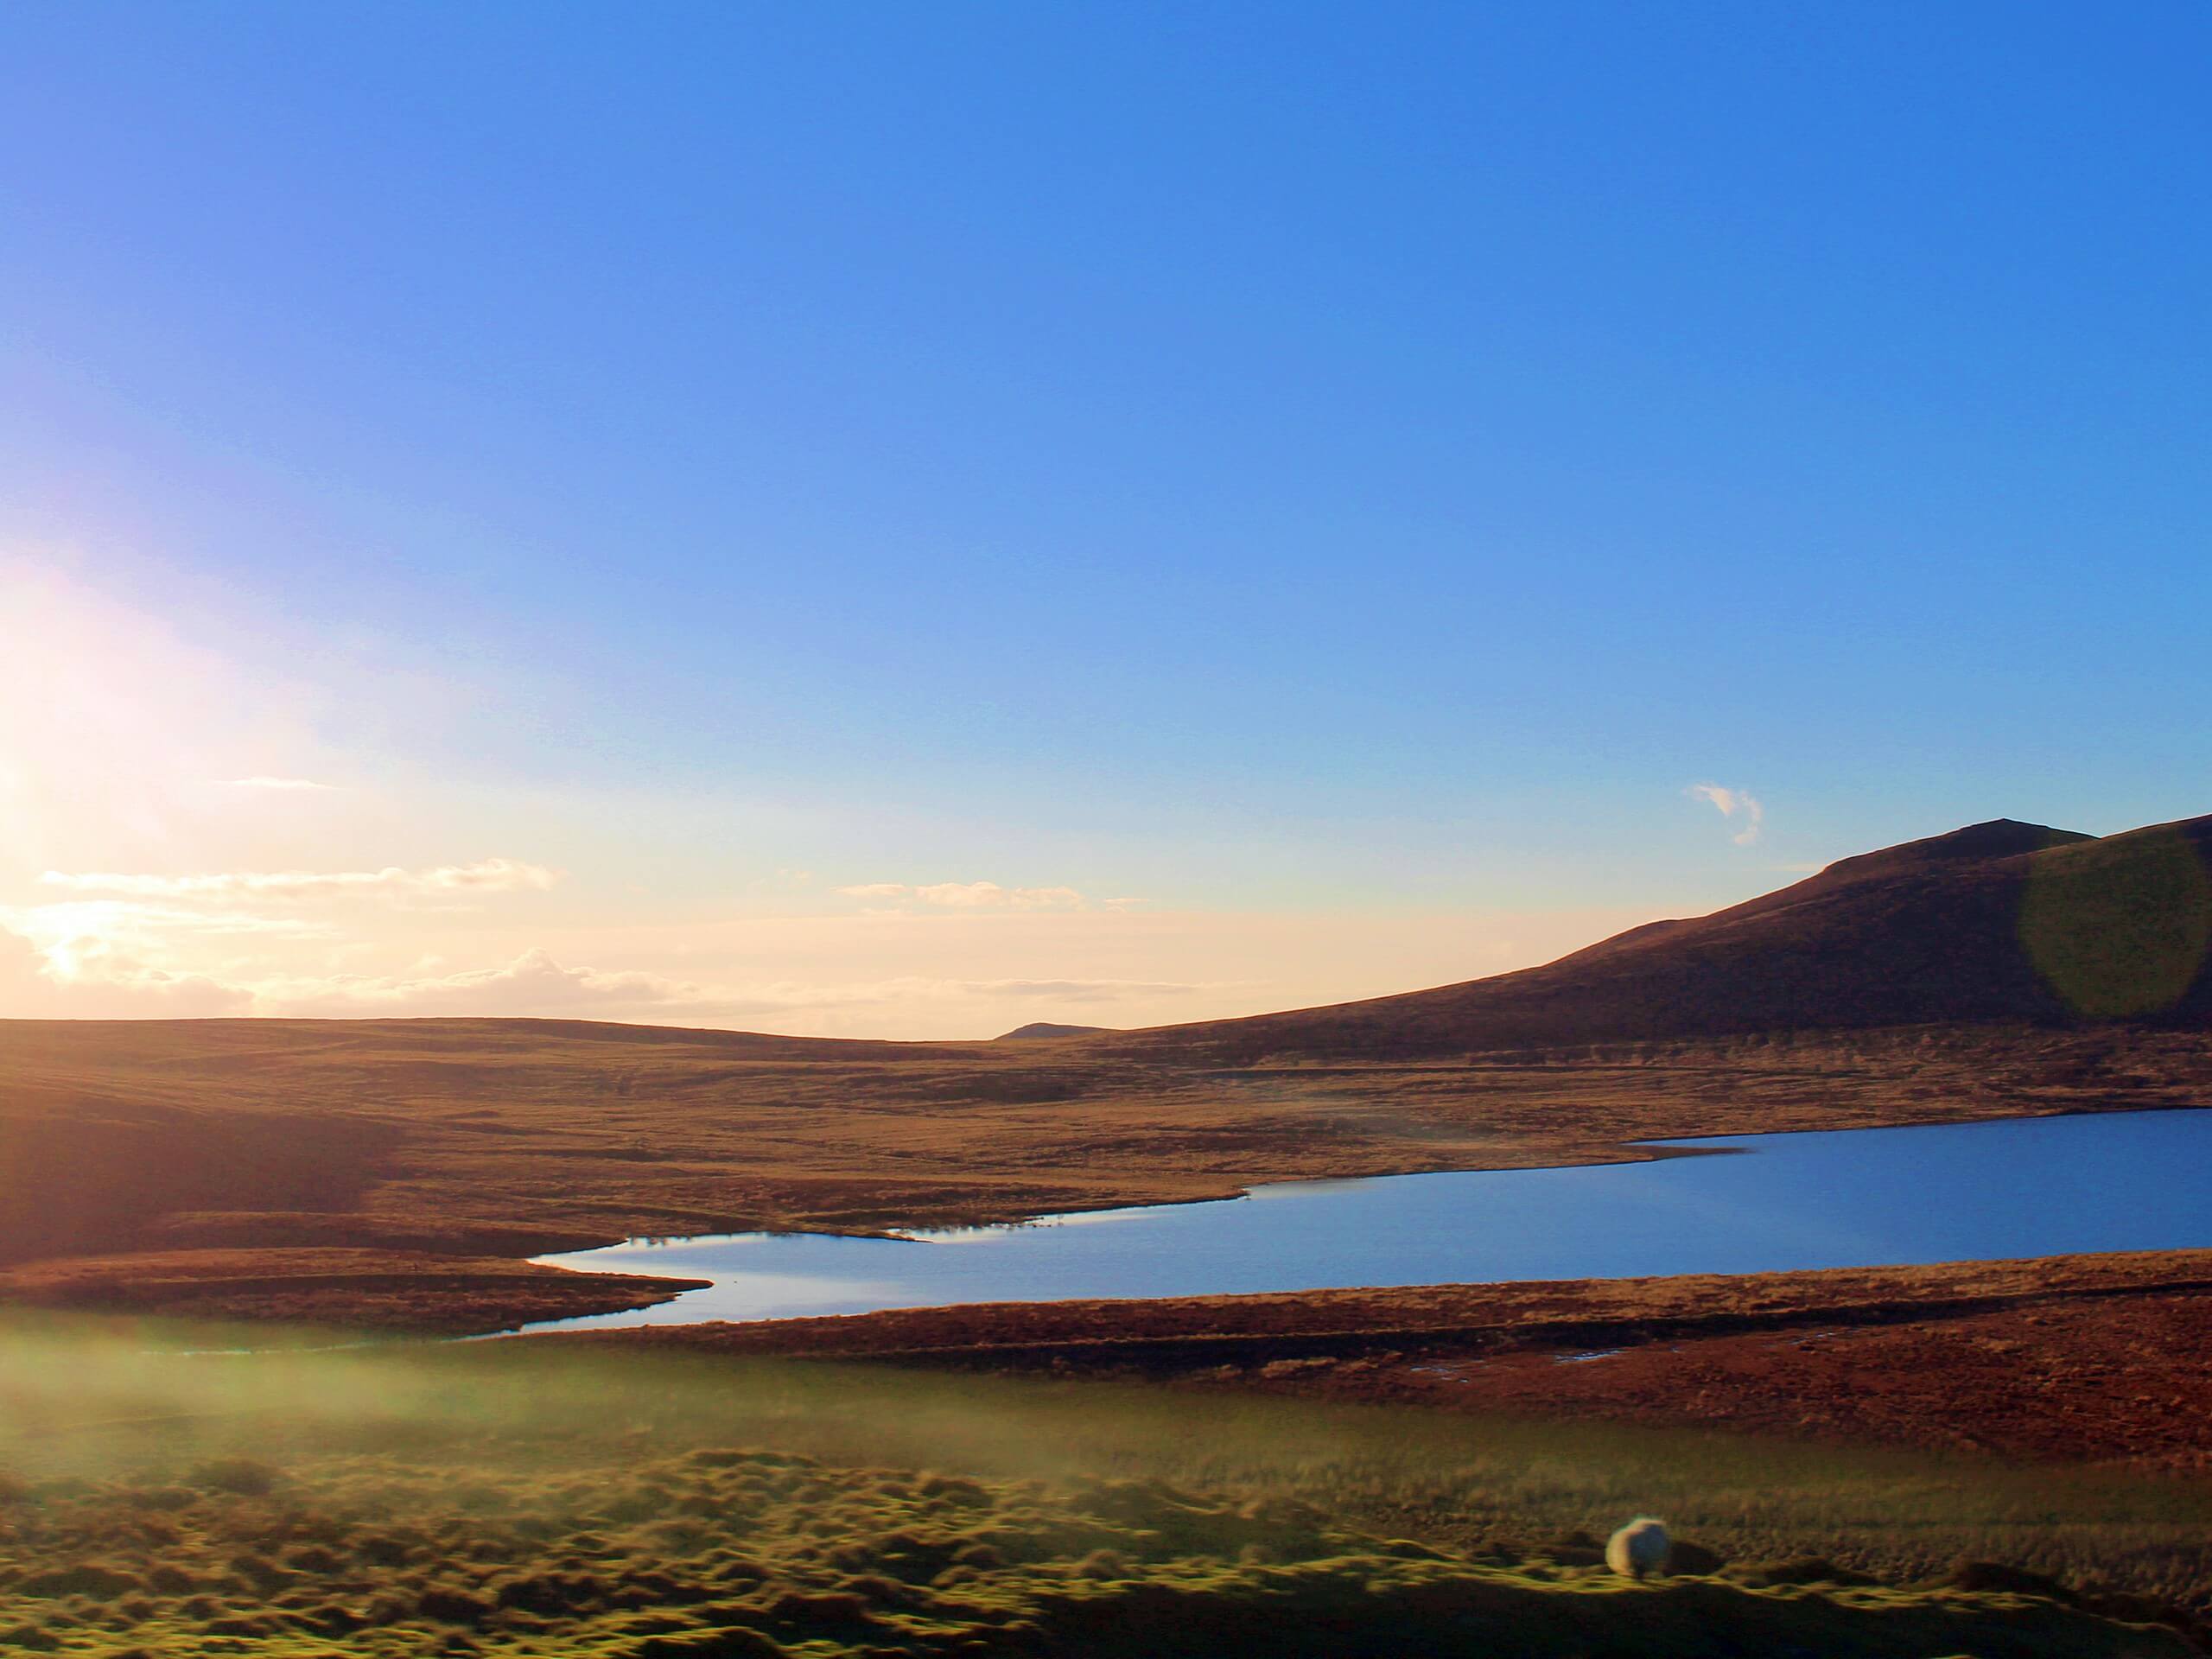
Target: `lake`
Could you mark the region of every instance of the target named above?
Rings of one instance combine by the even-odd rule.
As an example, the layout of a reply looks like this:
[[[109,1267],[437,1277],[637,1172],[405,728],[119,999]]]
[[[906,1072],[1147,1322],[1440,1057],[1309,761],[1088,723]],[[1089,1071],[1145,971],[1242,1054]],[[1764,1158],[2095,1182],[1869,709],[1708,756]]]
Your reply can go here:
[[[1437,1173],[1260,1186],[1239,1199],[1061,1215],[1020,1225],[927,1231],[893,1240],[753,1233],[629,1243],[540,1259],[577,1269],[713,1280],[713,1285],[656,1307],[528,1325],[533,1331],[780,1318],[976,1302],[1181,1296],[1363,1287],[1789,1270],[2212,1245],[2212,1112],[2184,1109],[1998,1121],[1961,1125],[1721,1137],[1639,1143],[1689,1152],[1645,1162],[1562,1168]]]

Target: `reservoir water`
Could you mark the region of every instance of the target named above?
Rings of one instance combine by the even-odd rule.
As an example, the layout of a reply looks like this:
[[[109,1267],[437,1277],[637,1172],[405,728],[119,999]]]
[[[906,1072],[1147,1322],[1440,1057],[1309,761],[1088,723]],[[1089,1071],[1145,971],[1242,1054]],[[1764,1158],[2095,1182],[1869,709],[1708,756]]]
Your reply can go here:
[[[755,1233],[626,1244],[541,1259],[565,1268],[713,1281],[658,1307],[529,1325],[534,1331],[778,1318],[978,1302],[1154,1297],[1442,1283],[1788,1270],[2212,1245],[2212,1111],[2186,1109],[2009,1120],[1953,1126],[1753,1135],[1642,1143],[1688,1152],[1644,1162],[1560,1168],[1439,1173],[1260,1186],[1239,1199],[1054,1216],[1025,1225],[925,1231],[893,1240]]]

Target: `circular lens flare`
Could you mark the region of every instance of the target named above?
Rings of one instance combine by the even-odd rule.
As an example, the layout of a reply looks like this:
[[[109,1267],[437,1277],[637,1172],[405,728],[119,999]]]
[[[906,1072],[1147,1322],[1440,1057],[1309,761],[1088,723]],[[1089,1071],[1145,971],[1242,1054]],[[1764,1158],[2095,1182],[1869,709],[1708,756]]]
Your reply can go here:
[[[2018,931],[2027,955],[2045,982],[2076,1013],[2105,1018],[2158,1014],[2179,1001],[2196,979],[2212,942],[2212,877],[2195,845],[2174,826],[2161,827],[2054,850],[2035,859],[2022,901]]]

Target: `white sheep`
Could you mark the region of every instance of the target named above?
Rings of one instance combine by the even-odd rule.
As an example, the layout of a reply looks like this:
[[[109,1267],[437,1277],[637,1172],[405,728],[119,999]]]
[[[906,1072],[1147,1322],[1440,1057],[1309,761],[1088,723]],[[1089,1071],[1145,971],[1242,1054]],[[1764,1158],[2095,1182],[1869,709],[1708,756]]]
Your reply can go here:
[[[1649,1575],[1665,1575],[1671,1551],[1670,1540],[1662,1520],[1641,1515],[1611,1535],[1605,1548],[1606,1564],[1616,1573],[1640,1580]]]

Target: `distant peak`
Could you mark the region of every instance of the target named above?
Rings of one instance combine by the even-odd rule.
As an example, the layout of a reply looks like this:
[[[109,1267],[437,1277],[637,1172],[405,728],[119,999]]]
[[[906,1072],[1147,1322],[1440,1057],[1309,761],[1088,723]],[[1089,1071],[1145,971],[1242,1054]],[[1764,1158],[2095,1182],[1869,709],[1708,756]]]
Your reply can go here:
[[[1042,1039],[1090,1034],[1109,1029],[1105,1027],[1042,1022],[1033,1022],[1001,1034],[995,1041]]]
[[[2042,850],[2050,846],[2096,839],[2088,834],[2009,818],[1998,818],[1974,824],[1910,845],[1929,848],[1948,846],[1974,850],[1974,855],[1988,855],[1992,850],[2003,856],[2017,852]]]
[[[1812,880],[1823,886],[1951,864],[1998,861],[2094,839],[2085,834],[2009,818],[1999,818],[1966,826],[1943,834],[1837,861]]]

